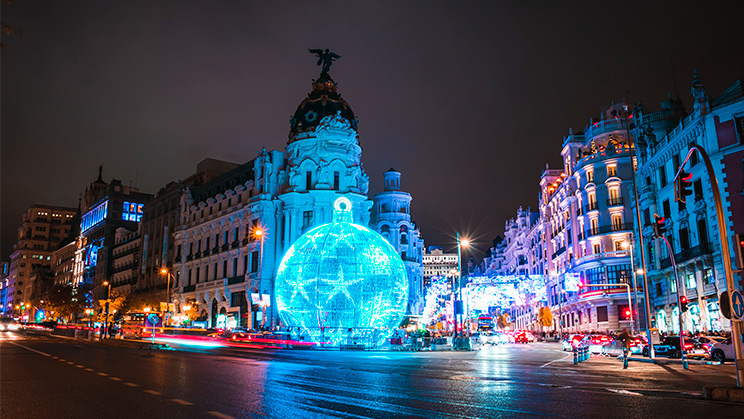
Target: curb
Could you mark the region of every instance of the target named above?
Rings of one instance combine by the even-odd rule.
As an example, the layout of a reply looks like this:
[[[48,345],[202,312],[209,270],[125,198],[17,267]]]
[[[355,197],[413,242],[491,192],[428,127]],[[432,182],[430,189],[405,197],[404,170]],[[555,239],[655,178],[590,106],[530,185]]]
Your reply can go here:
[[[158,350],[171,349],[167,344],[163,344],[141,341],[121,339],[105,339],[97,342],[100,344],[111,346],[132,348],[137,349]]]
[[[744,388],[732,387],[703,387],[703,397],[709,400],[733,402],[744,403]]]

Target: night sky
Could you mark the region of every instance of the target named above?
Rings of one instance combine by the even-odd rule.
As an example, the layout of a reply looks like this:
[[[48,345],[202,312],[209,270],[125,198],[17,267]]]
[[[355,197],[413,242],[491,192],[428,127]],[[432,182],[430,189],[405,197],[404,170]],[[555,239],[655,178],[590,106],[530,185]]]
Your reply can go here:
[[[101,163],[106,181],[116,178],[152,194],[170,181],[188,177],[205,156],[242,163],[255,157],[260,148],[285,150],[290,118],[321,72],[308,48],[329,48],[343,57],[329,71],[358,118],[363,163],[371,182],[370,197],[382,189],[382,173],[392,167],[402,172],[402,187],[413,195],[412,214],[427,244],[452,248],[455,230],[476,239],[479,248],[487,248],[519,206],[537,208],[538,180],[546,163],[559,166],[562,138],[570,127],[580,130],[605,107],[626,97],[653,110],[676,89],[690,111],[689,84],[695,67],[712,97],[744,75],[744,2],[697,2],[693,8],[678,2],[620,2],[573,5],[551,2],[526,8],[487,2],[365,2],[57,1],[2,0],[2,23],[14,28],[9,36],[3,34],[1,111],[2,261],[8,261],[24,209],[35,203],[76,206],[79,195],[96,176]]]

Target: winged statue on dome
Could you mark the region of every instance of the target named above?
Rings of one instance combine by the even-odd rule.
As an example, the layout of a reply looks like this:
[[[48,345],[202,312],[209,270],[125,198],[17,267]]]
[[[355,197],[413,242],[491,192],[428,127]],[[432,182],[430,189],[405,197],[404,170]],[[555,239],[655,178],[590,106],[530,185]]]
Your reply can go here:
[[[327,49],[307,49],[311,53],[317,55],[318,58],[317,65],[322,66],[322,72],[325,73],[329,72],[330,67],[334,61],[342,57]]]

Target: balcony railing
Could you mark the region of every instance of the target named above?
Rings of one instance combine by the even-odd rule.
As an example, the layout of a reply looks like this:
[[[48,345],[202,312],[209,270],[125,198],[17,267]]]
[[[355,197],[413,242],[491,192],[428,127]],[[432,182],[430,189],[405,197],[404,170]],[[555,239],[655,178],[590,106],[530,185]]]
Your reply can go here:
[[[204,256],[208,256],[210,253],[210,249],[208,248],[204,250],[203,253]]]
[[[227,283],[228,285],[232,285],[240,283],[243,283],[245,280],[245,276],[243,275],[241,275],[236,277],[230,278],[228,278]]]
[[[691,248],[689,248],[684,250],[678,253],[675,253],[675,262],[679,264],[686,261],[696,257],[704,255],[713,253],[711,246],[707,243],[703,243],[699,245]],[[667,258],[660,260],[660,266],[662,270],[671,266],[671,260],[668,256]]]
[[[194,254],[194,258],[196,259],[198,259],[202,256],[201,252],[197,252]]]
[[[182,258],[181,255],[178,255],[175,257],[175,261],[176,263],[181,262]]]
[[[219,246],[215,246],[212,250],[213,255],[214,254],[218,253],[220,249],[219,250]]]
[[[633,223],[625,223],[623,224],[615,224],[608,226],[601,226],[597,228],[591,228],[587,233],[587,237],[590,237],[596,235],[609,233],[623,231],[629,231],[633,229]]]
[[[585,212],[593,211],[598,209],[598,204],[595,200],[595,202],[589,202],[585,208]]]
[[[239,244],[240,243],[236,240],[232,242],[231,245],[232,248],[237,248]]]
[[[612,198],[607,200],[607,205],[610,206],[620,206],[624,205],[624,201],[622,197],[618,197],[620,198]]]
[[[187,254],[186,260],[189,261],[193,260],[194,259],[194,255],[193,254],[189,254],[188,256]]]
[[[227,251],[229,248],[229,244],[226,243],[222,245],[221,248],[222,251]]]
[[[192,285],[188,285],[183,287],[183,292],[192,292],[196,290],[196,285],[194,284]]]

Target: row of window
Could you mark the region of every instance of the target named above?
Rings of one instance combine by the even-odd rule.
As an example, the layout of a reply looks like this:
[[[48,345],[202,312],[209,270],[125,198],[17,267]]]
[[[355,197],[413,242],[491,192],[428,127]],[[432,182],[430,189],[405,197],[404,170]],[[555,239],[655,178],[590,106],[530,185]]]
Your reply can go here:
[[[244,255],[242,267],[240,266],[241,271],[239,273],[239,268],[238,257],[234,257],[229,264],[227,259],[222,261],[221,271],[217,271],[220,265],[217,261],[212,266],[210,271],[210,265],[204,265],[204,269],[200,266],[188,269],[186,281],[186,285],[196,284],[222,278],[235,277],[249,273],[254,273],[258,271],[259,265],[259,251],[250,252],[250,266],[249,263],[249,255]]]

